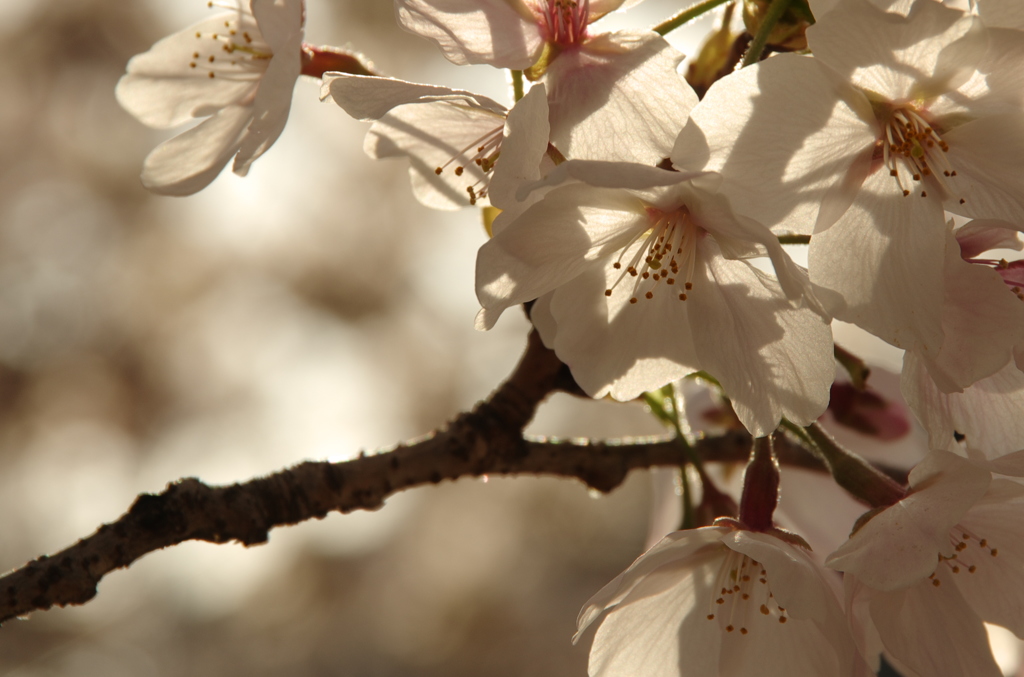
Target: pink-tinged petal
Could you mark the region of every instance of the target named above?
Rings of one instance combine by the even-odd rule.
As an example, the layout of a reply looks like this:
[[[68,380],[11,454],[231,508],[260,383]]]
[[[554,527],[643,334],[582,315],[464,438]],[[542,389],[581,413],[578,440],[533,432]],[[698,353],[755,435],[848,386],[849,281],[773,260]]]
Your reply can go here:
[[[943,52],[949,47],[959,56],[973,52],[962,48],[974,45],[954,44],[962,38],[975,39],[974,34],[969,35],[974,22],[970,16],[936,2],[916,2],[907,16],[882,11],[868,0],[846,0],[825,15],[807,31],[808,42],[816,58],[857,86],[890,101],[903,102],[923,97],[930,98],[948,89],[951,83],[968,76],[973,64],[962,59],[953,59]],[[979,59],[984,53],[983,36],[979,36],[983,44],[975,51]]]
[[[483,320],[483,328],[490,328],[504,309],[536,298],[566,283],[589,268],[603,269],[603,262],[597,258],[627,244],[645,215],[642,205],[626,193],[592,188],[585,185],[569,185],[550,192],[543,201],[526,210],[514,223],[506,226],[480,249],[477,260],[476,286],[478,299],[486,312],[477,321]],[[603,301],[603,290],[597,293]]]
[[[235,153],[252,119],[251,107],[246,106],[227,106],[195,127],[163,143],[150,153],[144,162],[142,180],[144,186],[157,193],[167,195],[188,195],[197,192],[212,182]]]
[[[964,529],[960,532],[954,528],[953,537],[962,537],[963,548],[957,553],[957,559],[946,563],[954,581],[971,607],[985,621],[1006,627],[1019,637],[1024,637],[1024,518],[1024,485],[1011,480],[995,479],[984,497],[969,510],[958,526]]]
[[[629,401],[648,391],[654,390],[700,369],[690,337],[690,317],[687,302],[680,302],[674,293],[660,290],[650,298],[631,305],[633,290],[630,277],[616,285],[622,272],[613,269],[610,263],[604,268],[590,270],[557,290],[552,296],[550,308],[557,327],[551,346],[562,361],[568,365],[577,383],[592,397],[599,398],[608,395],[619,401]],[[609,287],[614,291],[610,297],[604,293]]]
[[[654,32],[619,32],[600,35],[587,41],[578,49],[564,51],[553,61],[547,75],[552,142],[566,157],[579,159],[625,161],[656,165],[670,154],[675,139],[697,101],[696,93],[676,70],[685,56]]]
[[[905,356],[901,386],[906,401],[916,414],[929,435],[929,447],[959,452],[960,447],[954,435],[963,436],[968,456],[977,462],[988,463],[991,469],[996,470],[990,463],[1024,448],[1024,379],[1024,374],[1012,362],[992,376],[979,381],[961,393],[943,394],[930,377],[920,358],[908,352]],[[1003,468],[1004,473],[1012,469]]]
[[[274,50],[274,55],[260,82],[253,105],[253,120],[235,158],[233,172],[244,177],[253,162],[269,149],[283,131],[289,115],[294,86],[301,70],[301,47],[303,34],[302,17],[302,2],[298,0],[253,0],[253,12],[270,45]]]
[[[871,618],[891,662],[906,675],[924,677],[998,677],[1002,674],[992,657],[983,623],[967,604],[943,567],[933,580],[927,580],[906,589],[884,592],[863,588],[857,592],[865,597]]]
[[[941,205],[937,200],[923,198],[916,194],[904,197],[887,171],[878,171],[868,177],[852,206],[832,227],[813,236],[809,251],[809,272],[811,281],[841,298],[843,304],[830,309],[836,318],[856,324],[898,347],[934,355],[942,343],[943,268],[946,226]]]
[[[951,557],[953,550],[949,538],[950,530],[985,492],[991,481],[990,473],[949,452],[933,451],[910,474],[911,492],[896,504],[879,512],[851,536],[848,541],[826,559],[826,566],[855,575],[868,586],[877,590],[891,591],[913,585],[925,579],[937,569],[940,554]]]
[[[115,92],[119,104],[146,125],[161,128],[175,127],[194,117],[207,116],[226,106],[247,101],[254,95],[259,81],[259,73],[255,72],[243,77],[209,77],[207,58],[225,58],[221,43],[210,36],[224,30],[224,22],[242,18],[242,25],[258,35],[254,20],[249,15],[232,12],[218,14],[158,42],[148,51],[129,60],[126,74],[118,83]]]
[[[943,134],[943,139],[949,144],[948,161],[958,175],[951,183],[951,193],[945,207],[954,213],[974,218],[999,219],[1013,223],[1019,222],[1024,209],[1024,149],[1024,112],[988,116],[957,127]]]
[[[448,101],[486,110],[503,115],[507,112],[506,107],[486,97],[466,91],[440,86],[421,84],[390,78],[339,73],[328,73],[324,75],[320,94],[322,101],[329,96],[353,118],[366,121],[379,119],[395,107],[404,104]]]
[[[728,394],[738,417],[754,436],[769,435],[778,425],[783,416],[801,425],[808,425],[825,411],[834,371],[830,326],[814,311],[795,307],[787,300],[777,282],[744,261],[730,261],[717,254],[715,245],[707,237],[700,245],[706,272],[695,279],[689,300],[691,317],[701,318],[690,325],[701,368],[717,378]]]
[[[526,69],[535,62],[543,46],[543,40],[538,18],[519,0],[396,0],[395,4],[399,22],[406,30],[436,42],[448,60],[457,65],[478,64],[489,64],[498,68]]]
[[[781,55],[731,74],[715,83],[691,113],[691,119],[678,138],[671,155],[674,166],[683,169],[704,169],[723,173],[724,180],[721,191],[729,197],[734,209],[782,232],[812,233],[823,197],[836,187],[842,187],[857,158],[874,146],[877,133],[872,112],[866,98],[810,57]],[[844,192],[853,193],[860,185],[856,185]]]
[[[1017,234],[1022,228],[1007,222],[995,220],[973,220],[955,231],[955,235],[960,248],[961,256],[965,259],[978,258],[982,253],[994,249],[1008,249],[1020,251],[1024,246]]]
[[[401,105],[388,112],[371,126],[364,143],[364,151],[372,158],[408,157],[411,161],[409,172],[414,193],[420,202],[435,209],[454,210],[469,206],[473,200],[467,188],[474,187],[474,193],[486,185],[487,173],[472,160],[479,147],[500,140],[505,121],[504,115],[454,99]]]
[[[987,266],[969,263],[963,260],[956,238],[950,232],[947,236],[946,260],[944,273],[945,299],[942,317],[944,340],[938,353],[924,361],[937,385],[946,392],[956,392],[998,371],[1011,360],[1014,347],[1024,339],[1024,310],[1019,299],[1008,289],[999,273]]]
[[[541,83],[532,88],[510,111],[505,122],[500,158],[495,167],[489,190],[490,200],[493,205],[502,209],[502,226],[529,206],[532,202],[516,200],[516,193],[521,185],[537,182],[541,177],[541,169],[548,147],[550,132],[545,84]],[[496,221],[495,234],[499,230]]]

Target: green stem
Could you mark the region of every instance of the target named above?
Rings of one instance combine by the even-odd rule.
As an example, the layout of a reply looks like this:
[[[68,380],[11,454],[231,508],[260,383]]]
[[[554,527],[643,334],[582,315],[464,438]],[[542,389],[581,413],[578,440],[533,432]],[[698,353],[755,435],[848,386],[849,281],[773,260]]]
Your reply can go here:
[[[757,32],[754,36],[742,61],[742,67],[746,67],[759,61],[767,43],[768,38],[778,21],[789,7],[791,0],[773,0]]]
[[[517,102],[522,99],[524,95],[523,72],[520,70],[512,70],[511,75],[513,90],[514,101]]]
[[[680,468],[683,497],[683,516],[681,529],[692,529],[697,527],[695,511],[693,503],[692,489],[691,488],[686,466],[685,465]]]
[[[840,363],[850,376],[852,385],[859,390],[864,390],[867,386],[866,382],[871,370],[862,359],[838,345],[834,345],[834,357]]]
[[[895,504],[906,496],[906,489],[856,454],[842,447],[816,422],[804,429],[810,438],[838,484],[853,496],[876,508],[887,507]]]
[[[676,15],[659,24],[653,28],[653,31],[663,36],[720,5],[729,0],[703,0]]]
[[[811,236],[802,234],[786,234],[784,235],[779,235],[778,238],[779,243],[784,245],[809,244],[811,240]]]

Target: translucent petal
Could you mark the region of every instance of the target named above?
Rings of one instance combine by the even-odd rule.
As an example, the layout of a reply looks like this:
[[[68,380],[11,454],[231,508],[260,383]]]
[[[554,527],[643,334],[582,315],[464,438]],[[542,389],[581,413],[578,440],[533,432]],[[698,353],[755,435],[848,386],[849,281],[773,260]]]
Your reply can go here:
[[[161,194],[170,195],[188,195],[197,192],[212,182],[235,153],[251,120],[251,108],[247,106],[227,106],[195,127],[163,143],[150,153],[144,162],[142,181],[147,188]]]
[[[535,62],[543,45],[539,21],[522,2],[509,2],[505,0],[396,0],[395,4],[399,23],[407,30],[435,42],[450,61],[458,65],[486,63],[499,68],[526,69]]]
[[[578,159],[630,161],[653,166],[669,156],[675,139],[697,101],[696,93],[676,71],[684,55],[676,50],[663,38],[652,32],[618,32],[595,36],[578,49],[564,51],[553,62],[547,73],[552,142],[567,158]]]

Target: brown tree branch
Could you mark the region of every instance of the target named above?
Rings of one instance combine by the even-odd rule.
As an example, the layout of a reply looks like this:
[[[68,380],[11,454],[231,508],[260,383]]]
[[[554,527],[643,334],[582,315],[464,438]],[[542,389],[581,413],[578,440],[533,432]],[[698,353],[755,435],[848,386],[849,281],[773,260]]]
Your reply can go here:
[[[380,508],[387,496],[406,488],[472,475],[493,474],[537,474],[576,478],[605,493],[619,485],[631,469],[662,465],[681,466],[687,459],[681,446],[667,438],[591,443],[523,439],[522,432],[541,401],[554,390],[577,391],[567,368],[540,341],[535,332],[530,335],[527,351],[511,377],[484,403],[454,419],[444,430],[388,451],[338,463],[306,462],[268,476],[229,486],[211,487],[194,478],[181,479],[158,495],[142,494],[121,518],[52,557],[43,556],[0,578],[0,622],[54,605],[83,604],[95,596],[97,583],[109,572],[127,566],[146,553],[193,539],[217,543],[236,541],[248,546],[267,542],[269,529],[325,516],[330,512]],[[696,441],[695,449],[704,459],[720,461],[746,461],[752,440],[745,432],[736,432]],[[781,444],[777,449],[780,462],[825,471],[821,463],[796,444]]]

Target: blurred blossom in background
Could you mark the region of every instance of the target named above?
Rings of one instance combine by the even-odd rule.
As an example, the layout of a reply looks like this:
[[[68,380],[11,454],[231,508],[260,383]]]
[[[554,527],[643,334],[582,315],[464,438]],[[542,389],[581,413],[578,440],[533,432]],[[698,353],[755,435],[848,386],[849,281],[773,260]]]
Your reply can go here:
[[[241,481],[308,459],[341,460],[426,433],[486,396],[510,372],[526,342],[527,322],[512,311],[490,333],[475,333],[474,254],[485,238],[477,210],[441,213],[421,207],[411,196],[405,162],[373,162],[361,152],[366,126],[318,99],[318,82],[300,79],[285,134],[243,180],[226,171],[207,190],[187,199],[149,195],[137,178],[146,154],[169,134],[142,127],[116,104],[113,92],[129,58],[161,38],[207,16],[204,0],[1,0],[0,5],[0,515],[0,571],[64,547],[125,511],[139,492],[156,492],[178,477],[195,476],[213,484]],[[570,644],[582,603],[639,555],[647,532],[652,483],[638,471],[614,494],[593,499],[579,482],[549,479],[468,479],[398,494],[379,512],[339,515],[271,533],[270,543],[256,548],[189,543],[151,555],[104,580],[90,604],[36,614],[0,629],[0,675],[7,677],[352,676],[586,675],[587,643]],[[405,79],[461,87],[508,102],[504,75],[486,67],[451,67],[431,45],[399,30],[388,0],[307,0],[307,40],[365,52],[383,73]],[[619,437],[663,432],[640,407],[556,396],[543,405],[529,432],[557,436]],[[676,1],[650,0],[623,17],[611,17],[609,28],[650,26],[681,8]],[[712,25],[709,17],[669,36],[687,54]]]

